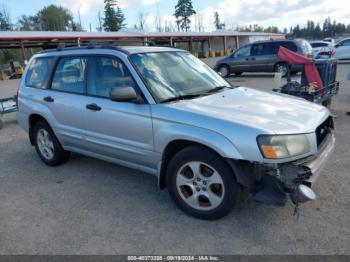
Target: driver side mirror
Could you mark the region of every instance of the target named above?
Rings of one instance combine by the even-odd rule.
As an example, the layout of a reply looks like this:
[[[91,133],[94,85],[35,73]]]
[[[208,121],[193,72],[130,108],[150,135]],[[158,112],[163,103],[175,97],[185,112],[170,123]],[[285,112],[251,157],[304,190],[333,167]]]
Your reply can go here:
[[[110,98],[112,101],[121,102],[137,102],[139,101],[139,97],[136,92],[134,88],[131,86],[125,86],[127,87],[114,88],[110,90]]]

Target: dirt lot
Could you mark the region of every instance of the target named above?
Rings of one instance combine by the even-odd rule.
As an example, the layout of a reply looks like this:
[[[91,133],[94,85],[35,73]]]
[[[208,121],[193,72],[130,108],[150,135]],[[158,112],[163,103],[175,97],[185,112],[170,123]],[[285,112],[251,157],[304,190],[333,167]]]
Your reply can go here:
[[[283,208],[271,207],[250,202],[242,203],[226,218],[211,222],[198,220],[183,214],[171,200],[166,190],[159,190],[154,177],[129,169],[79,155],[72,155],[70,162],[60,167],[50,168],[42,163],[29,143],[27,136],[16,123],[14,114],[5,117],[5,126],[0,132],[0,254],[187,254],[191,253],[204,254],[350,254],[350,160],[350,116],[345,115],[346,111],[350,111],[350,90],[346,75],[350,68],[350,64],[339,65],[338,74],[342,89],[334,101],[332,110],[336,117],[336,127],[337,147],[333,157],[326,167],[315,188],[319,199],[302,206],[299,222],[292,216],[293,206],[289,204]],[[270,91],[274,76],[267,74],[247,74],[240,77],[229,78],[232,83]],[[15,93],[17,81],[0,82],[0,97],[10,96]]]

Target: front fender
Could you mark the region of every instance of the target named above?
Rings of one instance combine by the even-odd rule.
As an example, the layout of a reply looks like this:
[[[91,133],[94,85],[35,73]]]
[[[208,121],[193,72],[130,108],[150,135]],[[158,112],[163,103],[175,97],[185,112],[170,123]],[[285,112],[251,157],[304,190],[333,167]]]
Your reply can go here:
[[[155,151],[163,154],[166,147],[169,143],[175,140],[186,140],[198,143],[208,147],[215,151],[223,157],[225,158],[238,159],[242,159],[242,156],[233,143],[224,136],[220,134],[213,131],[202,128],[186,125],[174,123],[162,126],[154,131]]]

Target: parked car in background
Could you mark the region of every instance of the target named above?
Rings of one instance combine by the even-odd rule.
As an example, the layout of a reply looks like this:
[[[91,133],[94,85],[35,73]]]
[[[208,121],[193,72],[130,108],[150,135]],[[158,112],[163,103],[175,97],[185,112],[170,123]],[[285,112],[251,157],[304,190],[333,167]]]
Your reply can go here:
[[[226,77],[233,73],[237,75],[240,75],[245,72],[281,72],[284,77],[288,73],[287,64],[281,60],[277,56],[279,48],[282,46],[297,53],[312,57],[312,47],[306,40],[300,39],[295,40],[279,40],[261,41],[245,45],[238,49],[233,54],[218,61],[215,66],[216,71],[220,72],[221,76]],[[300,66],[293,66],[290,72],[295,73],[301,71]]]
[[[335,43],[335,42],[334,38],[333,38],[327,37],[329,38],[324,38],[323,40],[324,42],[328,42],[334,45]]]
[[[335,47],[336,55],[335,53],[336,58],[341,59],[350,59],[350,38],[346,38],[338,42],[335,46]]]
[[[43,52],[32,57],[23,76],[18,93],[18,123],[29,133],[29,139],[43,162],[52,167],[67,162],[71,151],[140,170],[156,176],[161,188],[167,187],[171,196],[181,209],[193,216],[205,219],[218,219],[228,214],[238,199],[241,187],[245,187],[256,201],[273,205],[285,205],[288,195],[296,205],[316,198],[311,188],[334,149],[333,120],[327,108],[299,99],[242,87],[233,87],[204,63],[186,51],[172,48],[158,47],[90,47],[66,48]]]
[[[310,43],[311,47],[312,45],[313,57],[317,59],[320,58],[329,58],[334,56],[335,54],[335,49],[333,44],[329,42],[323,41],[314,41]]]

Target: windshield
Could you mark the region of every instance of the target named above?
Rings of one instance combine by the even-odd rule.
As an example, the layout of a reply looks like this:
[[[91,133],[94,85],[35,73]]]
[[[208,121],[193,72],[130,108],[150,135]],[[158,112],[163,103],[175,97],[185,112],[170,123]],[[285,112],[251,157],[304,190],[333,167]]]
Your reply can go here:
[[[183,96],[204,94],[214,90],[220,87],[230,87],[230,84],[223,79],[207,65],[189,53],[180,51],[178,52],[169,52],[147,53],[143,53],[131,55],[131,60],[142,76],[156,101],[160,102],[174,98]]]

